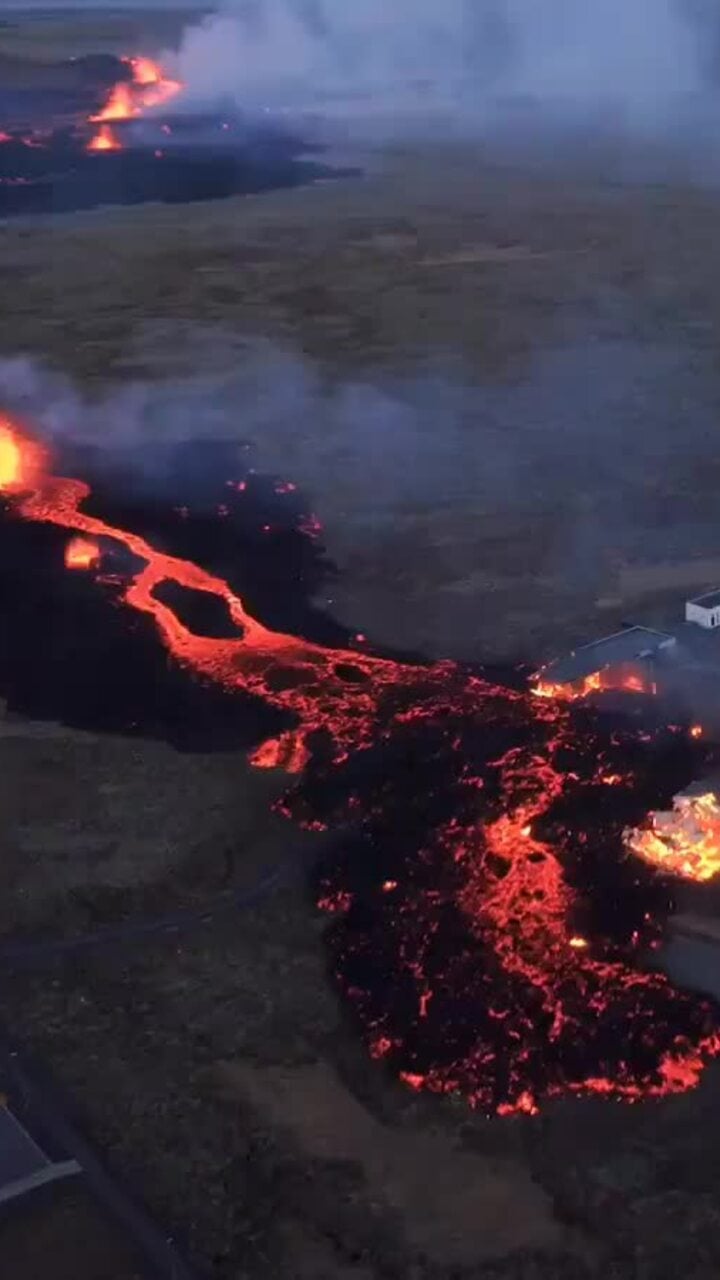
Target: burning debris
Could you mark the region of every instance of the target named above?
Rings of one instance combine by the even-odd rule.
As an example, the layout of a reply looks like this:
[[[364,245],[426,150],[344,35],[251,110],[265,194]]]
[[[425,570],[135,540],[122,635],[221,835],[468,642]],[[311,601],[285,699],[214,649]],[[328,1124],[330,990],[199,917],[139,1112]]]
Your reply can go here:
[[[58,211],[92,207],[101,203],[136,203],[147,200],[171,201],[209,199],[334,176],[332,170],[299,157],[306,148],[299,139],[265,119],[252,121],[234,111],[229,114],[189,112],[168,115],[168,109],[181,98],[185,86],[148,57],[127,57],[114,61],[117,76],[110,86],[95,85],[94,92],[101,99],[84,115],[58,112],[56,116],[0,128],[0,214]]]
[[[533,1113],[548,1095],[589,1092],[629,1100],[678,1092],[696,1085],[707,1057],[720,1053],[715,1006],[647,968],[642,959],[661,940],[672,905],[672,873],[683,868],[649,862],[623,834],[643,830],[650,807],[660,808],[705,768],[712,754],[706,740],[658,723],[654,700],[635,690],[632,715],[620,718],[576,701],[534,696],[517,674],[498,679],[451,663],[415,664],[373,654],[365,638],[332,643],[266,626],[231,582],[186,556],[195,527],[188,507],[159,551],[145,535],[101,514],[87,482],[51,473],[48,459],[28,434],[6,420],[0,435],[0,479],[5,531],[56,527],[85,568],[97,564],[100,542],[117,571],[98,588],[124,611],[146,618],[178,670],[229,700],[245,694],[282,716],[283,729],[265,735],[250,757],[257,768],[283,768],[293,780],[278,809],[307,828],[342,831],[341,841],[316,874],[315,899],[329,917],[326,939],[334,979],[356,1018],[370,1051],[412,1089],[459,1095],[491,1113]],[[226,530],[247,506],[248,490],[242,481],[223,486],[214,507],[219,530]],[[177,602],[179,591],[225,610],[224,628],[193,627]]]
[[[720,803],[714,791],[697,795],[680,795],[674,798],[672,810],[652,813],[647,827],[626,831],[625,838],[628,849],[634,854],[665,872],[698,882],[710,881],[720,872]]]
[[[100,561],[100,551],[97,541],[81,537],[72,537],[66,546],[64,560],[67,569],[88,570],[96,567]]]

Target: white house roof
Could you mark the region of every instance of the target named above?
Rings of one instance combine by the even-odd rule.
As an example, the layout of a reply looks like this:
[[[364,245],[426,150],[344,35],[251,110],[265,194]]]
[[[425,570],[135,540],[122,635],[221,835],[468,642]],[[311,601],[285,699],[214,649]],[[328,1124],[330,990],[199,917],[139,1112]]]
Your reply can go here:
[[[693,598],[686,603],[698,606],[704,609],[711,610],[720,606],[720,588]]]

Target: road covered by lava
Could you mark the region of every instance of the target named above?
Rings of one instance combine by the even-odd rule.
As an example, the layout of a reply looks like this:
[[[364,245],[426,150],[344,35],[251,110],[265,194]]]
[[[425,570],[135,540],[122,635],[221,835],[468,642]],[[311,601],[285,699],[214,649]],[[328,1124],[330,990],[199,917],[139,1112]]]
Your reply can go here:
[[[416,663],[373,654],[362,635],[337,648],[266,627],[225,579],[202,565],[160,549],[144,535],[90,513],[91,490],[85,481],[53,474],[51,453],[17,422],[0,418],[0,500],[10,518],[66,530],[65,571],[95,575],[121,609],[150,618],[165,649],[189,677],[235,694],[239,690],[291,718],[292,727],[259,743],[250,759],[259,768],[283,768],[292,779],[279,807],[291,822],[337,833],[332,851],[314,874],[315,900],[328,915],[326,936],[331,974],[371,1053],[412,1089],[461,1096],[488,1113],[534,1112],[547,1096],[592,1092],[630,1101],[682,1091],[698,1083],[706,1060],[720,1051],[716,1010],[709,1001],[675,988],[646,962],[660,942],[673,904],[673,879],[636,850],[625,834],[649,828],[648,817],[702,772],[713,754],[701,735],[663,723],[653,696],[631,690],[626,709],[542,695],[520,676],[503,682],[450,662]],[[228,633],[210,636],[192,628],[168,600],[168,584],[222,603],[229,621]]]

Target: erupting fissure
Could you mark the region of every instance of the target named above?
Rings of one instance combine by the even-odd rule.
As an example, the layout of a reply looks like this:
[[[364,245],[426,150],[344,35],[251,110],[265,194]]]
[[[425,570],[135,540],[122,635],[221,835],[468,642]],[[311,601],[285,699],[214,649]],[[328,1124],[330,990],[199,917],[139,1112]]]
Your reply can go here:
[[[113,132],[109,125],[103,124],[99,130],[93,135],[88,144],[88,150],[94,152],[101,152],[121,150],[123,145]]]
[[[111,127],[112,122],[122,122],[140,117],[148,110],[163,105],[178,95],[184,87],[182,82],[167,77],[158,64],[146,57],[126,57],[121,60],[128,68],[131,74],[130,80],[120,81],[114,85],[103,107],[89,118],[90,123],[102,125],[88,142],[88,150],[95,151],[117,150],[122,148],[122,143]]]
[[[294,717],[295,726],[255,750],[253,764],[296,774],[295,787],[281,803],[282,811],[308,826],[338,825],[358,832],[333,867],[323,870],[319,903],[332,917],[327,936],[336,981],[357,1015],[373,1057],[384,1060],[410,1088],[460,1094],[487,1111],[533,1113],[544,1096],[566,1092],[592,1092],[629,1100],[682,1091],[697,1083],[706,1057],[720,1053],[714,1008],[708,1001],[673,988],[664,975],[642,967],[642,954],[658,935],[664,882],[659,872],[627,854],[622,838],[626,827],[641,827],[653,778],[658,799],[667,799],[655,772],[663,743],[702,761],[703,742],[680,731],[656,730],[656,752],[647,752],[648,731],[628,726],[608,732],[589,715],[579,727],[574,703],[500,685],[449,662],[414,666],[353,649],[336,650],[263,626],[225,580],[192,562],[158,550],[143,537],[85,512],[88,484],[50,473],[44,450],[16,425],[4,419],[0,423],[0,486],[12,511],[24,520],[50,523],[72,534],[65,556],[69,567],[97,565],[100,547],[121,546],[133,559],[120,588],[123,605],[151,616],[170,655],[193,675],[251,694]],[[157,593],[168,582],[222,599],[238,632],[232,639],[197,635]],[[605,884],[614,869],[621,889],[593,901],[592,875]],[[617,901],[625,896],[629,923],[618,918]],[[633,837],[628,848],[645,857]]]
[[[122,150],[124,145],[120,132],[113,126],[137,119],[149,111],[162,106],[178,96],[185,87],[183,83],[168,76],[158,64],[145,56],[120,58],[127,71],[128,78],[117,81],[110,90],[102,107],[84,120],[81,128],[72,129],[70,136],[74,144],[90,152],[105,152]],[[55,131],[51,128],[26,129],[10,132],[0,129],[0,146],[46,150],[55,143]],[[29,182],[31,178],[21,175],[0,177],[2,184]],[[90,138],[86,141],[87,125],[94,126]],[[67,145],[68,138],[64,137],[63,146]]]

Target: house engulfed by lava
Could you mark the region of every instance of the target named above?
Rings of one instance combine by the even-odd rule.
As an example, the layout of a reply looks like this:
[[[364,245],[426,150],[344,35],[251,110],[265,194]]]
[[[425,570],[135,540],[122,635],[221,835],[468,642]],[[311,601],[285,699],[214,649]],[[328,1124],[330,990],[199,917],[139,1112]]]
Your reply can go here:
[[[564,690],[568,696],[613,688],[643,689],[653,681],[652,670],[661,652],[677,645],[676,635],[638,625],[627,626],[619,631],[593,641],[552,662],[541,671],[537,692],[549,696],[561,696]]]
[[[720,690],[720,588],[686,600],[683,620],[671,629],[661,630],[641,625],[626,624],[619,631],[595,640],[550,663],[539,673],[535,691],[538,695],[570,698],[611,689],[632,692],[662,693],[677,710],[694,716],[700,711],[720,731],[720,696],[709,697],[709,689]]]
[[[720,589],[686,600],[683,619],[670,631],[628,624],[619,631],[590,643],[551,663],[538,674],[534,692],[539,696],[567,700],[607,692],[657,694],[662,700],[662,715],[687,726],[691,735],[720,741]],[[643,826],[624,831],[627,850],[664,872],[697,885],[720,879],[720,774],[704,777],[674,797],[670,808],[650,814]],[[699,917],[701,926],[687,924],[686,913],[681,916],[686,933],[706,928],[706,916],[720,917],[720,899],[691,902],[693,917]],[[691,984],[707,990],[707,980],[693,977]],[[720,996],[720,982],[711,990]]]

